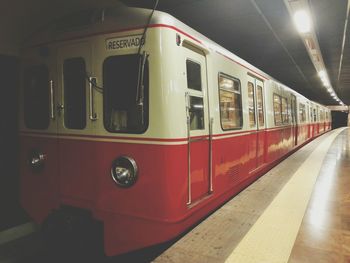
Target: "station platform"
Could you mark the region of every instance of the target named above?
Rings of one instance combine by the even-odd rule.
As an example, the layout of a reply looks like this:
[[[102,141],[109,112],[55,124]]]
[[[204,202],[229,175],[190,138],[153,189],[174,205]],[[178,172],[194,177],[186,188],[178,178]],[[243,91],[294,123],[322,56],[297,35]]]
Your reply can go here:
[[[135,255],[110,258],[102,262],[136,262],[196,263],[213,262],[242,263],[323,262],[350,263],[350,128],[340,128],[320,136],[291,155],[221,207],[186,234],[175,242],[171,242],[164,247],[155,249]],[[0,262],[50,262],[43,249],[44,245],[39,232],[34,224],[28,223],[21,226],[0,232]]]
[[[350,263],[350,132],[348,128],[339,128],[317,138],[290,156],[224,205],[154,260],[154,262],[190,262],[195,263],[212,262],[242,263],[323,262]]]

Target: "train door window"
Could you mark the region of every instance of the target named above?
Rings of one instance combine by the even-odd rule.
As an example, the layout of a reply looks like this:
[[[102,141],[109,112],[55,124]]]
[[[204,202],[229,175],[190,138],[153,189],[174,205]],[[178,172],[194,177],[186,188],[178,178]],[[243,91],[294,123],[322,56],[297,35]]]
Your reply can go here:
[[[313,112],[313,122],[316,122],[317,121],[316,110],[314,107]]]
[[[291,95],[290,107],[291,113],[291,121],[293,125],[297,124],[297,109],[296,96],[292,94]]]
[[[282,123],[281,106],[281,97],[279,95],[275,94],[273,96],[274,109],[274,113],[275,125],[281,125]]]
[[[289,123],[288,106],[287,98],[284,98],[282,97],[281,111],[282,115],[282,122],[283,124],[287,124]]]
[[[320,111],[320,121],[323,122],[324,120],[324,113],[321,109]]]
[[[254,85],[252,82],[248,82],[248,103],[249,117],[249,121],[250,127],[254,127],[256,123],[255,114],[255,98]]]
[[[191,89],[199,91],[202,91],[201,76],[201,69],[200,64],[197,63],[190,60],[188,60],[186,61],[187,79],[187,86],[190,90]]]
[[[313,112],[312,107],[309,108],[310,116],[310,122],[313,122]]]
[[[300,103],[299,106],[299,119],[301,123],[304,123],[306,120],[306,112],[305,105]]]
[[[190,116],[190,130],[203,130],[204,128],[204,109],[203,98],[200,97],[190,96],[190,106],[189,110]]]
[[[27,68],[24,73],[23,83],[24,101],[24,118],[25,124],[28,128],[33,129],[47,129],[49,125],[49,71],[46,65],[40,65]]]
[[[220,107],[221,125],[223,130],[229,130],[241,128],[243,124],[241,100],[241,93],[240,84],[239,80],[224,74],[219,74],[219,91]]]
[[[83,58],[79,57],[80,58],[71,58],[65,60],[63,66],[64,88],[64,123],[66,128],[73,129],[84,129],[86,125],[86,75],[85,62]]]
[[[263,94],[262,87],[258,85],[257,88],[257,100],[258,118],[258,122],[260,127],[264,126],[264,117],[263,98]]]
[[[143,75],[143,88],[138,88],[138,73],[140,56],[136,54],[127,55],[113,56],[107,58],[103,64],[103,81],[104,121],[105,129],[114,133],[134,133],[139,134],[145,132],[148,126],[149,90],[149,71],[148,60],[145,61]]]
[[[190,60],[186,60],[187,85],[187,88],[197,92],[191,92],[199,95],[195,96],[189,96],[189,103],[190,125],[190,130],[202,130],[205,128],[204,117],[204,108],[203,97],[201,97],[202,85],[201,70],[201,66],[197,63]]]

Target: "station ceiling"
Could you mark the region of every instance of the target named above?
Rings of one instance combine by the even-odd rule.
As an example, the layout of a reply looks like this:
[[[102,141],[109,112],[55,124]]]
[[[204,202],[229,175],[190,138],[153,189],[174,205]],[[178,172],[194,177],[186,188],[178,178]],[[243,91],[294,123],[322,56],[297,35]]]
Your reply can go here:
[[[267,73],[293,89],[311,99],[326,105],[337,105],[336,101],[331,97],[324,87],[300,37],[296,30],[283,0],[159,0],[158,10],[167,12],[224,47]],[[308,0],[315,29],[326,68],[332,85],[339,98],[346,104],[350,106],[350,24],[345,35],[346,40],[343,47],[344,31],[348,6],[348,0]],[[110,6],[116,4],[118,0],[72,0],[68,1],[50,0],[3,0],[0,12],[0,53],[16,53],[16,48],[28,36],[61,16],[84,8]],[[155,0],[121,0],[125,5],[149,8],[153,7]],[[344,49],[342,63],[340,63],[342,51]]]

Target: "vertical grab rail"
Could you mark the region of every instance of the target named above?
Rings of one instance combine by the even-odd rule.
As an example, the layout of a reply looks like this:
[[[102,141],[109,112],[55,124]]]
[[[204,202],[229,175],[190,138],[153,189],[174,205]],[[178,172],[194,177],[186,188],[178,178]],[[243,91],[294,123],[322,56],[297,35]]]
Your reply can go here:
[[[190,104],[189,93],[187,92],[185,93],[186,107],[186,116],[187,130],[188,148],[188,200],[187,205],[189,205],[192,203],[191,196],[191,165],[190,156],[191,158],[190,151]]]
[[[94,104],[93,89],[96,84],[96,78],[94,77],[89,77],[89,116],[90,120],[94,121],[97,120],[97,115],[94,111]]]
[[[51,80],[49,81],[50,95],[50,117],[53,121],[55,119],[55,115],[54,102],[54,91],[53,80]]]
[[[210,118],[209,127],[209,171],[210,183],[209,192],[212,193],[213,191],[213,180],[212,163],[212,142],[213,128],[214,118]]]

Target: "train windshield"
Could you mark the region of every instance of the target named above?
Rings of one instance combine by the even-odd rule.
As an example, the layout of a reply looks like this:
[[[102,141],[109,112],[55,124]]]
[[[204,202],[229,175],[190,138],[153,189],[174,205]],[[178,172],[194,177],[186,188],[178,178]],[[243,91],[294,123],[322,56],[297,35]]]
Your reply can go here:
[[[46,65],[38,65],[27,68],[24,72],[23,80],[24,92],[24,120],[27,127],[31,129],[44,129],[48,128],[49,124],[49,73],[48,69]]]
[[[148,96],[149,84],[148,61],[145,62],[143,84],[143,103],[140,105],[138,98],[138,80],[140,55],[136,54],[131,55],[109,56],[104,62],[103,66],[104,108],[104,124],[106,129],[111,132],[120,133],[142,133],[148,128]]]

